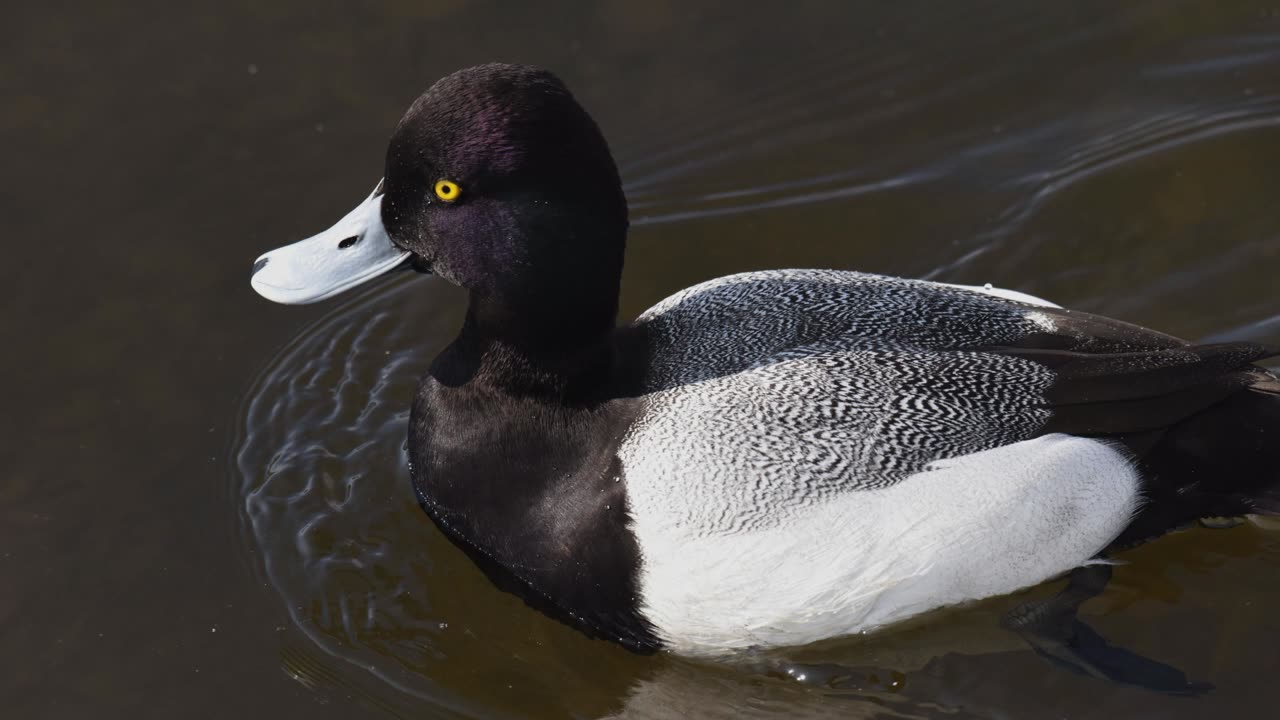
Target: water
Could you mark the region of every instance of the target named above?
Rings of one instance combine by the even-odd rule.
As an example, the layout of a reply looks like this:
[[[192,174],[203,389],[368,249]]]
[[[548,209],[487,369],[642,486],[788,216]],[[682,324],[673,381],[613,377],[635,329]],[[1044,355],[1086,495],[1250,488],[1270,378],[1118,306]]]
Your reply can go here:
[[[633,213],[621,311],[631,316],[686,284],[734,271],[776,267],[836,267],[1009,287],[1198,339],[1280,342],[1280,5],[1246,2],[1019,3],[1012,0],[963,3],[789,3],[784,7],[690,2],[517,4],[454,2],[345,5],[223,3],[203,8],[25,5],[7,26],[0,128],[6,150],[3,203],[10,252],[0,276],[8,293],[0,512],[0,694],[11,717],[736,717],[1200,717],[1212,713],[1267,714],[1280,602],[1280,533],[1255,526],[1181,532],[1127,554],[1106,594],[1085,606],[1086,620],[1111,642],[1172,665],[1216,688],[1200,699],[1169,698],[1056,669],[997,626],[1002,612],[1057,585],[925,617],[895,631],[765,654],[730,666],[637,656],[579,635],[499,592],[431,527],[411,498],[403,456],[404,415],[414,379],[458,327],[465,296],[439,281],[404,275],[316,307],[272,307],[248,290],[248,265],[262,251],[322,229],[356,203],[379,174],[386,138],[408,102],[438,75],[494,58],[541,63],[558,70],[603,126],[621,166]]]

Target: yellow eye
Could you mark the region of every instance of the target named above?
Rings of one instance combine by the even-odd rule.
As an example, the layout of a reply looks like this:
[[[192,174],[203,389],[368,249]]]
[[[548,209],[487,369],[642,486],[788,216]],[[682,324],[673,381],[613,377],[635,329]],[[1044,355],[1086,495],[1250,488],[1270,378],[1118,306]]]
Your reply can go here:
[[[449,180],[441,179],[434,184],[434,191],[438,198],[446,202],[452,202],[458,199],[461,193],[461,189],[459,185]]]

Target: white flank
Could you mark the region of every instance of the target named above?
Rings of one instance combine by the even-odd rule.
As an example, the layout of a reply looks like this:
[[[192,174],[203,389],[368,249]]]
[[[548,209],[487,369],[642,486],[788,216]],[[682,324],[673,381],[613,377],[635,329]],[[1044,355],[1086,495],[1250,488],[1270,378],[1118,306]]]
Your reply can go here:
[[[755,646],[794,645],[873,629],[943,606],[1006,593],[1039,583],[1087,562],[1123,530],[1140,502],[1137,472],[1124,455],[1101,441],[1062,435],[1050,435],[935,463],[889,487],[841,493],[813,504],[788,508],[784,522],[712,531],[689,521],[689,496],[680,487],[696,487],[701,479],[694,463],[675,476],[669,463],[647,461],[663,454],[664,448],[647,441],[643,431],[627,439],[622,451],[634,529],[642,555],[642,610],[674,652],[689,654],[718,654]],[[726,515],[749,509],[729,504],[718,509]],[[742,483],[752,483],[751,469],[743,467]],[[769,508],[753,507],[749,511],[768,514]]]

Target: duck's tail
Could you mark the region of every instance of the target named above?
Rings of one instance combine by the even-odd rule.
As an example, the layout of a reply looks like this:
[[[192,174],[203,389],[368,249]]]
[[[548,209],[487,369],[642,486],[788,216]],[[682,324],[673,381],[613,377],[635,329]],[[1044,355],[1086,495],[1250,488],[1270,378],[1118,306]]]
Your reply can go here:
[[[1230,517],[1251,514],[1280,514],[1280,378],[1257,369],[1244,387],[1217,403],[1168,428],[1139,462],[1147,482],[1144,490],[1147,500],[1141,513],[1114,545],[1121,547],[1134,544],[1205,517]]]
[[[1280,379],[1270,376],[1253,385],[1242,395],[1237,415],[1244,437],[1240,440],[1242,460],[1247,457],[1253,458],[1252,464],[1241,463],[1240,471],[1248,478],[1243,489],[1254,513],[1280,515]]]

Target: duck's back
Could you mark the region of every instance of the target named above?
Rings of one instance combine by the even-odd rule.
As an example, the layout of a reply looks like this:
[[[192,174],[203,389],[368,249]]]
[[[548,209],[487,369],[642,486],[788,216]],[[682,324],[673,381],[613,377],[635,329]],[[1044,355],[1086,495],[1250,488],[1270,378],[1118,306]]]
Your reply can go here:
[[[798,643],[875,627],[934,607],[1024,588],[1087,561],[1116,538],[1134,515],[1142,487],[1135,454],[1123,443],[1149,428],[1155,413],[1166,426],[1194,409],[1200,399],[1176,396],[1252,359],[1242,349],[1216,365],[1181,340],[1113,321],[1061,310],[1031,298],[851,272],[773,271],[726,277],[690,288],[657,305],[636,321],[649,337],[647,388],[642,410],[619,448],[633,530],[640,548],[642,611],[668,643],[687,651],[715,651],[760,644]],[[1079,431],[1060,406],[1099,403],[1095,413],[1129,412],[1132,427],[1114,436]],[[1148,409],[1139,380],[1155,395],[1175,394],[1172,403]]]
[[[1034,307],[939,284],[848,272],[804,270],[751,273],[721,278],[683,291],[645,313],[638,322],[648,327],[652,341],[646,410],[632,431],[633,442],[660,443],[668,451],[635,453],[635,471],[667,476],[693,496],[689,511],[704,514],[697,523],[723,529],[780,521],[787,510],[847,492],[890,487],[935,460],[970,454],[1032,437],[1048,418],[1043,395],[1054,379],[1051,370],[1030,360],[982,350],[1046,331],[1052,321]],[[731,496],[745,504],[740,513],[716,517],[704,515]],[[699,482],[676,481],[694,460]]]

